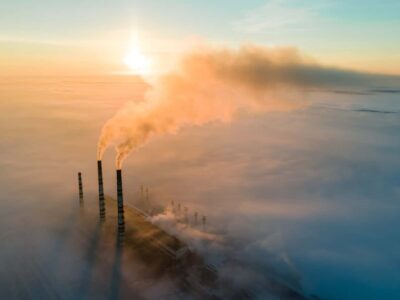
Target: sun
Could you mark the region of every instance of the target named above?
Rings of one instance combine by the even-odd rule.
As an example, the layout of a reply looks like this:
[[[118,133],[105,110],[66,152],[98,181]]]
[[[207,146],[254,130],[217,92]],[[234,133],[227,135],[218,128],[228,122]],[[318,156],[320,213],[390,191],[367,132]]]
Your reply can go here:
[[[131,69],[132,73],[139,75],[147,75],[151,74],[152,60],[148,57],[141,51],[137,35],[133,35],[132,38],[130,47],[128,52],[124,58],[124,63]]]

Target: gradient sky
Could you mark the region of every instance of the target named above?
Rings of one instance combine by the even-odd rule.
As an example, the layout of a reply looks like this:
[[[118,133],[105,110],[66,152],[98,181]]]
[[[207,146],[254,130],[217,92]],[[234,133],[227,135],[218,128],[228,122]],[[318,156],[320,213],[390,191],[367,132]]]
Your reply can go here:
[[[139,33],[143,49],[149,54],[162,61],[196,42],[202,41],[230,46],[236,46],[242,43],[255,43],[268,46],[273,45],[295,46],[322,63],[342,67],[384,73],[400,74],[400,20],[399,16],[400,2],[395,0],[373,1],[352,0],[348,1],[313,1],[279,0],[261,1],[257,0],[245,1],[175,1],[171,0],[147,1],[133,1],[119,0],[115,1],[95,0],[82,1],[20,0],[18,1],[2,1],[0,5],[0,75],[18,74],[55,73],[59,74],[104,73],[118,71],[124,68],[122,60],[128,48],[131,31],[135,29]]]

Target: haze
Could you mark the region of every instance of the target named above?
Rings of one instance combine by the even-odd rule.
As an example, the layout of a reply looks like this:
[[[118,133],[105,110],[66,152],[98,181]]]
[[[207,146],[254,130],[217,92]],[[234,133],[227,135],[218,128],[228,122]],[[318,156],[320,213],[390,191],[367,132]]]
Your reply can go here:
[[[128,252],[119,253],[98,221],[97,159],[102,157],[106,195],[116,198],[115,168],[123,168],[125,204],[139,205],[140,185],[148,187],[152,206],[167,209],[153,214],[149,220],[184,241],[208,263],[221,267],[218,271],[228,282],[254,290],[254,299],[278,299],[259,289],[267,277],[274,277],[301,292],[310,299],[364,300],[400,298],[400,207],[400,142],[398,136],[400,125],[400,26],[398,1],[305,1],[283,0],[257,1],[155,1],[147,3],[135,1],[2,1],[0,10],[0,299],[131,299],[133,295],[139,299],[196,299],[196,295],[185,292],[171,277],[146,272],[147,264]],[[176,224],[169,208],[172,200],[207,218],[207,229],[202,231]],[[79,206],[77,172],[83,172],[84,206]]]

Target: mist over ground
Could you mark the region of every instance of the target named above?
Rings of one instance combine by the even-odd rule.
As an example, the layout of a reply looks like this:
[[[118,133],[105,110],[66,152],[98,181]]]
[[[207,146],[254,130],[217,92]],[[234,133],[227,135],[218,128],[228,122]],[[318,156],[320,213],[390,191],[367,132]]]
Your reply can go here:
[[[151,201],[165,205],[172,200],[207,215],[209,226],[237,243],[236,252],[230,254],[243,263],[241,274],[258,274],[273,264],[296,277],[307,294],[314,294],[324,299],[395,299],[400,297],[400,245],[398,241],[399,216],[400,142],[398,138],[400,103],[398,90],[372,87],[355,93],[333,89],[310,92],[306,96],[313,105],[288,112],[273,112],[255,116],[242,112],[235,122],[227,124],[211,123],[201,127],[187,126],[178,134],[156,137],[127,158],[124,165],[125,202],[133,204],[141,183],[149,187]],[[118,271],[107,269],[98,256],[94,259],[84,239],[91,235],[81,232],[82,228],[95,229],[95,219],[80,217],[77,195],[76,173],[82,170],[88,207],[96,211],[96,151],[98,134],[105,120],[109,119],[125,102],[142,98],[147,86],[139,79],[115,76],[84,78],[38,78],[0,79],[1,172],[0,233],[2,244],[0,251],[0,296],[7,299],[41,297],[47,288],[66,299],[74,299],[92,294],[97,282],[112,282],[112,278]],[[105,194],[115,195],[114,150],[107,150],[104,159]],[[153,297],[144,286],[132,280],[132,284],[145,299]],[[159,290],[168,290],[169,281],[160,281]],[[109,253],[110,248],[104,247],[101,253]],[[83,285],[82,278],[92,278]]]

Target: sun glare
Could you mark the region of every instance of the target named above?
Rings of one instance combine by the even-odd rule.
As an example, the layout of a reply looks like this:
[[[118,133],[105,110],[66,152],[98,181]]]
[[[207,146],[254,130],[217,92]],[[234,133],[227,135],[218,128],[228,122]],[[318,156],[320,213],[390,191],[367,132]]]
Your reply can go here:
[[[152,72],[151,71],[152,61],[148,56],[144,55],[140,48],[139,41],[136,35],[132,37],[130,48],[128,52],[124,58],[124,63],[131,69],[132,73],[139,75],[147,75]]]

